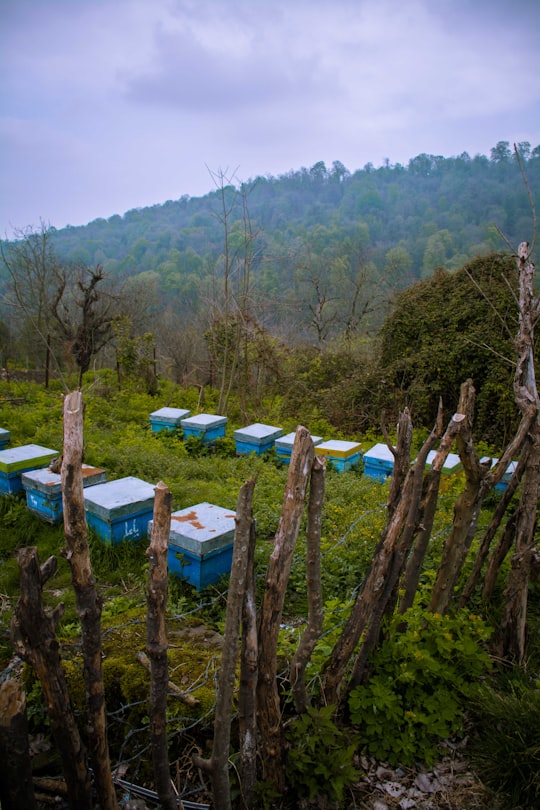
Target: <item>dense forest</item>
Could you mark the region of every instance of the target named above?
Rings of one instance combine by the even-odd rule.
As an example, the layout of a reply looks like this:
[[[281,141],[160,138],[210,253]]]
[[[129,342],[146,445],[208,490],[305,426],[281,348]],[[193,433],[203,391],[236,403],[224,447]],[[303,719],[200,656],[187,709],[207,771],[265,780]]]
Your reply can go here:
[[[216,189],[202,198],[188,197],[94,221],[83,227],[51,228],[45,223],[20,230],[17,240],[2,243],[0,270],[0,352],[3,365],[87,371],[92,366],[116,366],[121,374],[164,375],[182,384],[211,385],[220,389],[219,411],[226,413],[231,391],[249,391],[250,403],[244,395],[241,408],[246,417],[271,392],[285,397],[293,407],[315,390],[324,413],[340,431],[365,430],[378,422],[381,408],[414,404],[418,421],[429,426],[441,394],[450,410],[455,404],[460,382],[472,375],[479,393],[481,437],[501,442],[510,428],[512,406],[498,402],[509,375],[504,346],[514,333],[512,296],[502,275],[494,276],[490,256],[512,252],[520,241],[534,237],[534,212],[540,205],[540,148],[523,141],[512,151],[508,142],[499,141],[488,157],[417,155],[406,165],[367,166],[351,174],[338,160],[328,169],[323,162],[277,177],[260,177],[244,182],[223,169],[209,175]],[[408,336],[394,334],[400,308],[411,306]],[[390,349],[391,341],[416,358],[405,374],[402,359]],[[491,291],[491,303],[487,302],[485,289],[469,268],[472,263]],[[451,302],[455,293],[465,304],[457,314]],[[446,352],[453,335],[458,335],[458,352]],[[489,317],[495,302],[505,313],[499,318]],[[494,411],[500,411],[500,427],[490,426]],[[482,401],[483,382],[489,377],[489,392]],[[488,334],[477,325],[488,318]]]

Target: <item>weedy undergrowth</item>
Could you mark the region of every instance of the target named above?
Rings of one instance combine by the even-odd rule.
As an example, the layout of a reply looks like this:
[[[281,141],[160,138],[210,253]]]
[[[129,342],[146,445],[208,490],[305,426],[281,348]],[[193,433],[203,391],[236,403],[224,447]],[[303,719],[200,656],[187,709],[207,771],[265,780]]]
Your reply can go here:
[[[349,706],[351,719],[359,728],[362,742],[371,754],[392,764],[411,764],[416,760],[423,760],[429,765],[433,763],[439,741],[461,730],[466,700],[475,682],[490,668],[490,658],[484,646],[490,632],[480,617],[463,610],[453,616],[436,614],[414,607],[401,616],[392,619],[385,639],[371,658],[372,676],[367,684],[355,687],[350,693]]]

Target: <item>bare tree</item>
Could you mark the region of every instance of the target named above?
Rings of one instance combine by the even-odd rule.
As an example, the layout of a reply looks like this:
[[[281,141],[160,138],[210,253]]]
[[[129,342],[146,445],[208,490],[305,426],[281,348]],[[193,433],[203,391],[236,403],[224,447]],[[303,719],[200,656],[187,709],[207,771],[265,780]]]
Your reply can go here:
[[[207,333],[207,343],[213,363],[219,374],[219,390],[218,413],[225,413],[233,386],[237,385],[242,397],[246,394],[246,379],[248,364],[249,331],[255,319],[251,311],[250,285],[256,235],[252,229],[247,202],[247,188],[243,183],[238,191],[233,184],[236,180],[234,173],[230,176],[223,169],[211,174],[219,194],[220,208],[215,214],[223,229],[223,252],[220,258],[220,276],[215,276],[211,302],[212,314],[210,327]],[[235,221],[235,212],[239,207],[240,212]]]
[[[12,310],[21,330],[27,329],[32,335],[32,342],[29,346],[39,347],[42,352],[34,356],[45,356],[47,337],[53,326],[52,305],[61,269],[53,245],[53,228],[41,220],[38,230],[31,227],[14,230],[14,240],[6,243],[0,241],[0,256],[9,276],[9,283],[6,295],[6,303]],[[35,339],[36,332],[38,336],[37,345]]]
[[[74,358],[79,371],[79,387],[82,382],[82,376],[89,370],[92,358],[114,338],[113,324],[117,314],[116,299],[104,285],[106,276],[102,265],[97,265],[93,268],[82,266],[71,268],[64,267],[59,271],[55,293],[51,305],[51,310],[58,333],[65,347]]]

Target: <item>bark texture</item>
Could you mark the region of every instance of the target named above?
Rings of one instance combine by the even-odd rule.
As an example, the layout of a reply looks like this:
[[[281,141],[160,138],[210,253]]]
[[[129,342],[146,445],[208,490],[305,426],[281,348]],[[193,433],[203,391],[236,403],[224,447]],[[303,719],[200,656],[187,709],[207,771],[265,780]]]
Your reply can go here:
[[[237,512],[232,564],[229,583],[222,658],[219,675],[215,714],[212,754],[208,761],[195,757],[196,764],[208,772],[211,778],[214,807],[218,810],[231,810],[232,806],[229,775],[229,758],[233,699],[237,673],[238,653],[238,641],[245,593],[252,520],[252,511],[251,507],[255,482],[252,478],[242,486],[239,494]]]
[[[63,612],[63,606],[59,605],[54,611],[48,612],[44,607],[42,597],[42,586],[56,571],[57,562],[55,557],[51,557],[40,567],[36,547],[22,548],[18,553],[21,595],[15,608],[12,624],[12,636],[15,652],[33,667],[40,681],[47,704],[52,733],[60,755],[68,791],[67,798],[71,810],[92,810],[92,786],[86,760],[86,754],[73,713],[67,684],[61,662],[55,630]]]
[[[290,665],[290,677],[295,708],[298,713],[305,711],[309,703],[309,699],[305,681],[305,672],[307,664],[323,629],[323,599],[321,579],[320,548],[323,500],[325,487],[326,461],[324,457],[315,456],[311,473],[306,540],[307,553],[306,566],[306,579],[308,603],[308,613],[307,624]]]
[[[112,778],[108,745],[104,685],[102,667],[101,618],[102,603],[97,590],[91,567],[85,511],[82,472],[83,448],[83,400],[79,390],[66,396],[64,404],[64,435],[63,458],[61,471],[65,545],[63,552],[70,566],[78,614],[81,623],[82,647],[88,718],[88,744],[98,800],[101,810],[117,810],[118,806]]]
[[[149,575],[147,599],[147,650],[150,661],[150,669],[151,679],[149,709],[152,758],[156,790],[162,807],[166,810],[178,810],[178,801],[172,786],[168,755],[166,715],[168,687],[168,644],[166,628],[166,611],[168,591],[168,571],[167,558],[171,519],[172,496],[169,490],[162,481],[156,485],[151,538],[147,553],[149,561]]]
[[[238,707],[239,736],[240,744],[240,773],[243,798],[245,806],[249,810],[253,805],[257,780],[257,732],[256,695],[258,671],[258,645],[254,557],[256,538],[255,522],[251,520],[245,590],[242,614],[242,637]]]
[[[270,783],[279,794],[284,790],[284,752],[281,723],[281,712],[277,681],[277,645],[285,595],[295,547],[303,514],[306,489],[310,477],[314,454],[313,442],[308,431],[302,426],[297,428],[284,496],[282,510],[274,545],[269,561],[266,577],[266,585],[261,604],[258,636],[259,642],[259,671],[257,689],[258,728],[263,775],[264,780]]]
[[[515,551],[505,592],[504,612],[496,638],[496,651],[499,656],[517,664],[523,664],[526,654],[526,628],[528,589],[534,554],[534,538],[538,512],[538,501],[540,493],[540,399],[536,383],[534,357],[534,327],[540,315],[540,299],[534,295],[533,283],[535,267],[530,257],[530,248],[526,241],[519,245],[517,256],[517,265],[519,273],[519,326],[516,340],[517,360],[514,382],[514,397],[524,419],[532,416],[529,435],[530,449],[523,476],[521,497],[516,520],[516,538]]]
[[[28,740],[28,728],[25,696],[21,680],[22,661],[19,661],[19,666],[13,667],[8,677],[0,683],[0,760],[2,764],[0,771],[0,806],[5,810],[18,810],[23,807],[27,810],[36,810],[36,803],[32,780],[32,771]]]

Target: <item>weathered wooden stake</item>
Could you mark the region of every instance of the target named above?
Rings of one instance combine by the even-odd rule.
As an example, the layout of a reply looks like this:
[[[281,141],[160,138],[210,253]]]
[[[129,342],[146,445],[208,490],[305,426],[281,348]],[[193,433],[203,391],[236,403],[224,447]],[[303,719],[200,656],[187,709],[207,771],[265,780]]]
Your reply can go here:
[[[83,446],[83,402],[81,392],[76,391],[66,396],[64,404],[64,435],[63,458],[61,471],[65,545],[63,552],[70,566],[78,614],[81,623],[82,647],[88,716],[88,744],[93,768],[96,791],[101,810],[117,810],[118,806],[112,778],[108,745],[104,687],[102,667],[101,614],[102,603],[96,588],[91,566],[86,521],[82,472]]]
[[[147,650],[150,661],[151,680],[149,710],[152,758],[155,783],[161,806],[166,810],[176,810],[183,805],[178,800],[172,786],[168,753],[166,717],[166,709],[168,686],[168,661],[167,657],[168,645],[166,626],[166,613],[168,590],[168,570],[167,559],[170,530],[172,497],[170,491],[163,482],[159,482],[155,489],[155,494],[152,529],[150,543],[146,553],[149,559],[149,568],[147,602]]]
[[[310,702],[305,681],[305,670],[323,627],[323,600],[320,565],[320,548],[322,517],[326,470],[326,459],[321,456],[315,456],[312,466],[308,507],[308,520],[306,532],[306,578],[308,602],[308,614],[307,625],[290,664],[290,677],[295,708],[298,713],[305,711]]]
[[[284,788],[284,752],[281,722],[281,711],[277,680],[277,644],[286,590],[296,543],[305,505],[305,496],[314,456],[313,440],[306,428],[299,426],[296,433],[280,519],[273,550],[270,556],[266,577],[266,585],[261,604],[259,626],[259,667],[257,696],[258,729],[263,776],[281,794]]]
[[[207,760],[194,756],[195,764],[208,772],[211,778],[214,807],[218,810],[230,810],[232,806],[230,789],[229,768],[230,737],[232,717],[232,707],[237,670],[238,656],[238,641],[245,591],[252,519],[251,505],[255,480],[250,478],[239,492],[232,564],[229,583],[222,658],[219,676],[214,725],[214,738],[211,758]]]
[[[92,790],[84,746],[81,740],[71,705],[67,684],[59,653],[59,647],[55,633],[57,624],[63,613],[63,605],[59,605],[52,613],[44,608],[42,598],[42,585],[56,572],[57,560],[52,556],[40,567],[36,548],[30,547],[18,550],[21,584],[21,593],[12,618],[12,637],[15,651],[24,660],[32,665],[39,679],[46,699],[52,734],[60,754],[68,792],[68,800],[71,810],[92,810]]]
[[[527,241],[519,245],[517,259],[520,286],[519,305],[519,328],[516,340],[517,360],[514,382],[514,394],[516,403],[524,418],[532,416],[529,438],[530,448],[523,477],[521,498],[516,519],[516,548],[505,592],[504,612],[495,642],[498,655],[514,663],[523,664],[526,653],[526,636],[525,632],[527,615],[528,585],[534,556],[534,538],[538,512],[538,501],[540,493],[540,398],[536,381],[534,351],[535,340],[534,329],[540,314],[540,298],[534,294],[533,284],[535,268],[530,256],[531,252]]]
[[[256,694],[258,671],[258,651],[256,589],[254,559],[256,540],[255,522],[251,518],[246,577],[246,583],[242,613],[242,637],[238,702],[238,715],[240,750],[240,775],[243,799],[247,810],[253,806],[255,788],[257,781],[257,733]]]

